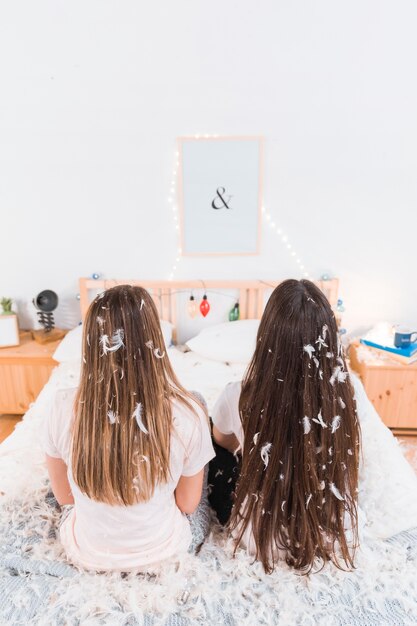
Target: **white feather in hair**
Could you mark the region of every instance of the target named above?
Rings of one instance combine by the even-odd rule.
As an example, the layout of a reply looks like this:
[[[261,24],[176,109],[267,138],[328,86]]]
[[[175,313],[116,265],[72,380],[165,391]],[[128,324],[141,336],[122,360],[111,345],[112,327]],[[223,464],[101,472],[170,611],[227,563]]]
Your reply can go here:
[[[324,422],[321,411],[320,409],[317,419],[313,417],[313,421],[319,424],[323,428],[327,428],[327,424]]]
[[[107,412],[107,416],[109,421],[112,425],[119,421],[118,418],[118,416],[114,411],[110,410]]]
[[[253,438],[253,442],[255,446],[256,445],[258,440],[259,436],[260,433],[258,432],[256,433],[255,434]]]
[[[333,435],[340,426],[341,420],[341,416],[337,415],[333,418],[331,428],[331,432]]]
[[[342,409],[346,408],[346,404],[345,403],[341,397],[338,397],[338,401]]]
[[[260,454],[261,454],[261,458],[265,466],[265,468],[268,466],[269,462],[269,456],[272,445],[271,443],[267,443],[263,446],[262,446]]]
[[[342,501],[344,500],[344,498],[337,487],[333,484],[335,483],[329,483],[329,485],[330,489],[337,499],[338,499]]]
[[[348,372],[342,370],[341,366],[336,366],[333,370],[331,378],[329,380],[330,384],[333,386],[336,380],[339,382],[344,383],[348,375]]]
[[[159,348],[155,348],[153,352],[155,357],[159,359],[162,359],[165,355],[165,351],[164,351],[161,353]]]
[[[315,348],[312,345],[308,344],[303,347],[304,352],[306,352],[309,356],[310,360],[312,358],[312,354],[315,352]]]
[[[307,434],[311,431],[311,424],[310,419],[308,416],[304,416],[303,421],[304,434],[306,435]]]
[[[123,340],[124,338],[124,330],[121,328],[115,331],[109,340],[108,334],[102,334],[99,341],[103,351],[103,355],[107,355],[110,352],[115,352],[120,348],[124,346]]]
[[[137,424],[141,431],[145,434],[149,434],[147,429],[144,424],[142,419],[143,415],[143,407],[141,403],[140,402],[136,404],[136,407],[132,415],[132,420],[133,418],[136,420]]]

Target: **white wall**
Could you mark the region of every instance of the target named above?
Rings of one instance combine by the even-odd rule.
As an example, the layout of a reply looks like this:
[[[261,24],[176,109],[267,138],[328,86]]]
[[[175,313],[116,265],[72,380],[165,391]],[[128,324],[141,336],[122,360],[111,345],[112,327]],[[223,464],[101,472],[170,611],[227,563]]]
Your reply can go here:
[[[63,303],[57,318],[61,325],[73,325],[77,319],[77,277],[97,271],[108,277],[167,278],[178,246],[167,200],[176,136],[199,133],[263,134],[266,139],[265,204],[285,231],[315,277],[326,271],[342,278],[341,294],[346,303],[345,324],[351,331],[381,319],[417,324],[416,253],[417,158],[416,3],[412,0],[354,0],[347,2],[301,0],[297,2],[238,0],[143,2],[139,0],[16,0],[0,4],[0,191],[1,233],[0,294],[17,298],[22,324],[29,323],[30,299],[43,288],[57,290]],[[272,233],[265,228],[261,254],[258,258],[180,259],[177,278],[299,277],[298,267]]]

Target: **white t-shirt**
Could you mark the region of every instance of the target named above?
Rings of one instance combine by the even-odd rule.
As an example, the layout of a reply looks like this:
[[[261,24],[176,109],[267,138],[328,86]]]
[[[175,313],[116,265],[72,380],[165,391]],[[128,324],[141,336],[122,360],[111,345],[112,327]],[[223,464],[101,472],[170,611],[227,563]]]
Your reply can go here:
[[[63,459],[68,468],[67,475],[74,499],[74,507],[61,526],[60,533],[62,543],[71,562],[87,569],[121,571],[151,568],[162,561],[187,551],[191,542],[191,533],[188,519],[176,505],[174,492],[181,476],[192,476],[200,472],[215,455],[206,416],[197,403],[193,403],[197,415],[177,401],[173,402],[173,430],[171,442],[170,480],[165,484],[157,486],[150,501],[129,506],[111,505],[94,501],[83,494],[73,480],[70,461],[71,427],[76,389],[57,392],[54,409],[46,423],[44,438],[44,449],[49,456]]]

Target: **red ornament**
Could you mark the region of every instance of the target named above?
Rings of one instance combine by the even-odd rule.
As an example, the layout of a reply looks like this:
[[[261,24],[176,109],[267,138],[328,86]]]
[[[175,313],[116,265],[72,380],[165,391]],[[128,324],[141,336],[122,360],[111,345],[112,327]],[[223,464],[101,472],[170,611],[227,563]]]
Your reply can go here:
[[[210,310],[210,305],[207,299],[207,295],[205,294],[204,293],[203,298],[200,304],[200,311],[204,318],[205,317],[206,317]]]

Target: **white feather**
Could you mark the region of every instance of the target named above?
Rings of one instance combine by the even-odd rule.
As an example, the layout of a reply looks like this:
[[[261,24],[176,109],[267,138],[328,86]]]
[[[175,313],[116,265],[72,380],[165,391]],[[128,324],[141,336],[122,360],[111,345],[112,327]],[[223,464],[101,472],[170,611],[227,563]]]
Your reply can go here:
[[[333,418],[331,428],[331,432],[333,435],[340,426],[341,420],[341,416],[337,415]]]
[[[265,466],[265,469],[268,465],[269,461],[270,448],[271,450],[272,444],[270,443],[266,443],[261,449],[260,455],[263,462]]]
[[[327,428],[327,424],[324,422],[321,411],[320,411],[317,417],[317,419],[315,418],[313,418],[313,421],[319,424],[323,428]]]
[[[120,348],[124,346],[123,340],[124,338],[124,330],[121,328],[115,331],[112,336],[110,340],[107,334],[102,334],[99,341],[103,351],[103,354],[106,355],[110,352],[115,352]]]
[[[284,500],[281,505],[281,511],[285,510],[284,509],[285,503],[286,505],[286,500]]]
[[[324,337],[319,336],[315,343],[318,344],[320,349],[323,347],[328,347],[328,346],[325,342]]]
[[[338,380],[338,382],[345,382],[346,379],[348,375],[348,372],[342,371],[341,365],[337,365],[333,370],[331,378],[329,380],[330,382],[333,386],[335,381]]]
[[[322,492],[325,488],[325,482],[326,481],[322,480],[319,485],[319,488]]]
[[[141,300],[140,311],[141,311],[145,303],[143,299]]]
[[[253,438],[253,442],[255,446],[256,445],[258,440],[259,436],[260,433],[258,432],[256,433],[255,434]]]
[[[304,352],[306,352],[309,356],[310,360],[312,358],[312,354],[315,352],[315,348],[309,344],[303,347]]]
[[[337,487],[333,484],[335,483],[329,483],[329,485],[330,489],[337,499],[341,500],[342,502],[344,499]]]
[[[118,418],[118,416],[114,411],[110,410],[107,413],[108,421],[109,419],[110,424],[114,424],[119,421]]]
[[[149,434],[147,429],[144,424],[142,419],[143,413],[143,407],[141,403],[140,402],[136,404],[136,407],[132,415],[132,420],[133,418],[136,420],[137,424],[141,431],[145,434]]]
[[[165,355],[165,351],[164,351],[161,353],[159,348],[155,348],[153,352],[155,357],[159,359],[162,359]]]
[[[146,348],[147,346],[148,348],[153,350],[154,349],[153,342],[154,341],[150,340],[145,343]]]
[[[306,509],[307,509],[310,502],[312,498],[312,494],[309,494],[306,500]]]
[[[342,409],[346,408],[346,404],[345,403],[341,397],[338,397],[338,401]]]
[[[315,357],[313,357],[313,360],[317,368],[319,367],[319,360]]]
[[[304,416],[303,421],[304,434],[306,435],[307,434],[311,431],[311,424],[310,419],[308,416]]]
[[[347,450],[348,454],[352,456],[353,454],[352,450],[350,449]]]

